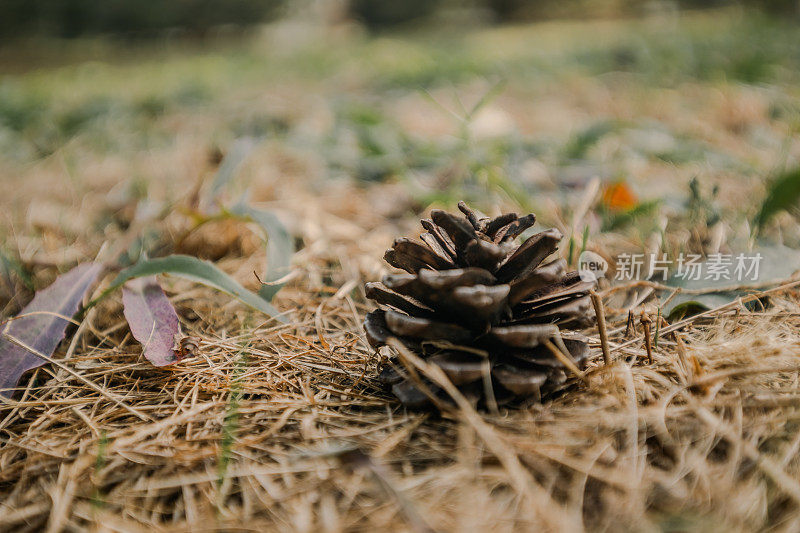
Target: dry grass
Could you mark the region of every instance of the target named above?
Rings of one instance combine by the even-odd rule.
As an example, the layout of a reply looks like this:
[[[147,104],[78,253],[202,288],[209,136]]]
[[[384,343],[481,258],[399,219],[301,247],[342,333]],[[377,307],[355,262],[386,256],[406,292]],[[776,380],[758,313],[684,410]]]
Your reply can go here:
[[[117,302],[109,302],[86,315],[61,361],[107,392],[104,396],[59,368],[40,368],[20,398],[3,412],[0,484],[3,528],[66,530],[222,529],[227,530],[523,530],[542,527],[549,530],[611,529],[750,530],[769,527],[790,532],[800,527],[798,380],[800,339],[796,289],[781,291],[767,311],[753,314],[741,308],[712,314],[681,328],[678,341],[670,335],[660,337],[651,366],[641,340],[621,349],[623,320],[610,324],[613,364],[605,367],[596,333],[588,385],[574,383],[563,396],[548,404],[493,415],[478,414],[469,406],[443,414],[406,412],[373,381],[379,358],[366,347],[359,324],[367,308],[360,291],[362,271],[328,267],[337,254],[354,260],[370,246],[369,203],[356,193],[342,210],[367,223],[349,242],[332,240],[338,215],[324,212],[322,199],[302,202],[320,208],[308,223],[332,230],[309,240],[298,262],[298,280],[280,293],[276,304],[287,311],[288,325],[264,320],[211,292],[173,284],[174,300],[186,322],[187,333],[201,337],[198,354],[169,369],[155,369],[142,360],[125,327]],[[121,399],[125,407],[108,400],[109,394]],[[385,238],[377,232],[375,249]],[[228,270],[238,261],[222,262]]]

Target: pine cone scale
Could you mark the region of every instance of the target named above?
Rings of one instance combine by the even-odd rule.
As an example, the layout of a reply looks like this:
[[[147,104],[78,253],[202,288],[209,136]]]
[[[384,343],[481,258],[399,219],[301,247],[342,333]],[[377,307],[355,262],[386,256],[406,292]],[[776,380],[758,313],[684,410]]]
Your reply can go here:
[[[481,284],[486,285],[491,285],[496,283],[496,279],[488,270],[477,267],[470,267],[462,269],[455,269],[443,271],[435,271],[427,270],[420,273],[419,280],[433,290],[448,290],[460,286],[469,286]]]
[[[441,368],[455,385],[460,385],[472,382],[481,379],[483,375],[485,367],[483,360],[477,356],[463,353],[444,352],[428,359],[428,363],[432,363]]]
[[[428,246],[424,244],[416,242],[406,238],[400,238],[395,241],[393,248],[396,252],[419,259],[435,270],[442,270],[452,268],[456,265],[451,260],[439,255]]]
[[[425,232],[420,235],[421,239],[435,254],[455,267],[454,258],[441,244],[433,234],[429,232]]]
[[[526,274],[530,271],[536,269],[546,257],[553,253],[557,248],[562,236],[561,232],[555,229],[551,229],[542,232],[531,237],[523,244],[501,265],[496,274],[497,278],[502,281],[508,281]]]
[[[501,385],[515,394],[521,396],[534,394],[538,393],[541,387],[547,380],[547,373],[543,372],[531,372],[506,364],[500,364],[493,371],[493,375]]]
[[[536,219],[534,215],[530,214],[505,225],[494,231],[492,231],[492,226],[487,224],[487,232],[491,234],[494,242],[499,242],[512,239],[516,237],[526,230],[534,225]]]
[[[455,244],[443,230],[434,224],[432,220],[428,219],[421,220],[421,225],[436,239],[439,244],[447,253],[456,264],[458,264],[458,257],[455,250]]]
[[[409,337],[413,339],[444,340],[456,343],[467,342],[472,339],[472,335],[468,329],[451,323],[434,321],[426,318],[414,317],[392,310],[387,310],[385,316],[385,322],[389,330],[396,335],[402,337]]]
[[[413,316],[431,317],[435,314],[433,310],[409,298],[390,290],[384,285],[378,282],[366,283],[365,289],[365,293],[368,298],[382,304],[389,306]]]
[[[474,229],[469,222],[458,218],[454,215],[440,210],[432,210],[431,215],[433,223],[439,226],[448,236],[453,243],[456,251],[465,249],[465,247],[477,237]]]
[[[564,277],[566,270],[566,261],[562,259],[558,259],[547,264],[537,269],[532,269],[525,275],[521,275],[510,284],[509,304],[513,306],[521,302],[537,291],[543,288],[552,286],[557,283]]]

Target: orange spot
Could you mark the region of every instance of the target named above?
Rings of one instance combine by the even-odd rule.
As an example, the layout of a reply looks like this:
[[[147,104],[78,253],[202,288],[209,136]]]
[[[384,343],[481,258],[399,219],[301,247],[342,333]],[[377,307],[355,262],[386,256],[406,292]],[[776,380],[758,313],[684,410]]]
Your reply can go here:
[[[602,204],[609,209],[615,211],[622,211],[631,209],[639,203],[637,197],[627,184],[623,181],[607,184],[604,188],[602,199]]]

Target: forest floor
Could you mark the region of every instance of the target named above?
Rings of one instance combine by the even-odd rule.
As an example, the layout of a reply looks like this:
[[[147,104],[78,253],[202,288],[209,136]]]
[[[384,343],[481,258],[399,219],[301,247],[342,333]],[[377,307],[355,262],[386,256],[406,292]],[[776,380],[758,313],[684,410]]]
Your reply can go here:
[[[59,274],[136,234],[151,253],[177,252],[208,259],[249,289],[257,290],[267,256],[257,226],[226,216],[198,222],[197,211],[227,163],[241,163],[211,201],[232,206],[240,197],[279,216],[298,246],[285,285],[272,300],[284,322],[268,317],[219,292],[169,275],[160,278],[187,335],[198,338],[196,353],[169,367],[151,366],[128,331],[118,292],[88,310],[53,357],[61,362],[26,374],[13,398],[0,405],[0,530],[195,531],[485,530],[799,531],[800,525],[800,293],[793,274],[800,233],[796,218],[779,213],[755,239],[752,225],[773,176],[797,165],[800,154],[800,28],[732,10],[629,21],[573,22],[368,37],[354,27],[315,29],[288,22],[248,39],[198,48],[174,42],[130,48],[120,43],[84,42],[39,58],[37,49],[0,52],[0,230],[6,267],[0,300],[4,316],[12,316]],[[382,255],[397,236],[419,234],[419,221],[432,206],[452,210],[463,199],[490,214],[535,212],[539,228],[558,227],[566,237],[559,253],[574,263],[573,251],[586,248],[609,258],[635,253],[698,254],[766,252],[759,284],[716,295],[693,294],[712,310],[681,320],[668,312],[672,286],[612,280],[602,284],[613,362],[604,365],[598,331],[590,327],[591,357],[585,381],[575,380],[560,397],[530,407],[489,412],[466,405],[444,413],[407,411],[376,379],[383,358],[367,346],[360,322],[371,307],[362,287],[389,272]],[[661,333],[648,360],[640,317],[641,311],[678,325]],[[757,290],[771,291],[755,306],[742,303]],[[631,331],[624,331],[629,309],[637,319]]]

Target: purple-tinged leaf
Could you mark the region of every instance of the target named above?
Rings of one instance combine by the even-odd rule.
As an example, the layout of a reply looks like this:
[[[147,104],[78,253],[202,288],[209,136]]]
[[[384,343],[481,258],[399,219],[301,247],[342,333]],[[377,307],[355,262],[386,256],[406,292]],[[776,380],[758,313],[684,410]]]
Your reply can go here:
[[[43,354],[51,356],[63,338],[69,322],[66,317],[71,317],[77,312],[82,301],[95,282],[103,267],[100,263],[83,263],[57,278],[53,284],[37,293],[31,302],[23,308],[18,317],[9,322],[0,339],[0,395],[10,398],[22,375],[27,371],[45,364],[45,360],[9,340],[6,336],[12,337]]]
[[[156,366],[163,366],[176,363],[179,359],[173,349],[176,335],[180,332],[179,318],[174,308],[158,283],[155,276],[131,279],[124,284],[122,296],[125,317],[129,325],[134,338],[142,344],[144,357]]]

